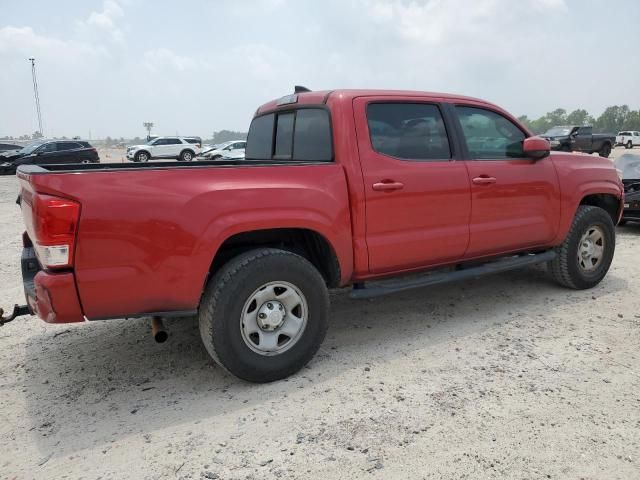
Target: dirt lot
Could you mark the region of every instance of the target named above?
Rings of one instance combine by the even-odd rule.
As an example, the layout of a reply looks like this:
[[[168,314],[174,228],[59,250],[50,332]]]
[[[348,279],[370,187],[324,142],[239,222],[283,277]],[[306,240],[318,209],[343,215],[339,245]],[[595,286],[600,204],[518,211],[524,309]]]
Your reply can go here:
[[[165,479],[376,478],[640,479],[640,226],[619,227],[618,248],[610,274],[596,290],[576,292],[565,290],[550,282],[538,268],[364,302],[348,300],[345,291],[332,294],[332,318],[328,337],[316,358],[302,372],[288,380],[266,385],[249,385],[226,374],[211,361],[201,345],[195,318],[175,319],[167,323],[171,337],[164,346],[153,343],[146,320],[118,320],[72,325],[50,325],[26,316],[0,329],[0,478]],[[21,222],[15,200],[17,189],[14,177],[0,177],[0,304],[4,306],[22,300],[19,264]]]

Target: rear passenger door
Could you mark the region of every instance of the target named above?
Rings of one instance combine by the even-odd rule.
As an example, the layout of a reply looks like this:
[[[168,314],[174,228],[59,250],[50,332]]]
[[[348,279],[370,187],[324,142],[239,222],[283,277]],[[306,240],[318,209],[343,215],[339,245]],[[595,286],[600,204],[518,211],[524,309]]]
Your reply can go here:
[[[550,158],[535,161],[523,156],[522,145],[526,134],[514,123],[499,112],[474,106],[459,105],[453,108],[459,120],[459,127],[464,140],[468,156],[467,167],[471,184],[472,211],[470,226],[470,243],[465,257],[470,258],[500,254],[549,244],[557,235],[560,204],[560,192],[555,168]]]
[[[76,142],[58,142],[57,148],[58,152],[58,161],[61,163],[81,163],[80,151],[83,147]]]
[[[373,274],[424,267],[459,260],[465,252],[469,239],[469,217],[471,212],[470,187],[465,162],[461,159],[446,125],[441,106],[433,102],[428,102],[419,97],[400,100],[396,97],[362,97],[354,99],[354,106],[358,146],[364,181],[366,205],[366,240],[369,256],[369,269]]]

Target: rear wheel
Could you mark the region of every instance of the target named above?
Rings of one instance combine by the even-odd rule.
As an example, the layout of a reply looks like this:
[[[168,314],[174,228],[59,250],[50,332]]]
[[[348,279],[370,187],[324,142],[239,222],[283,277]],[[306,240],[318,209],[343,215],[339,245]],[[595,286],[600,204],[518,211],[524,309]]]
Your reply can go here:
[[[179,159],[182,161],[192,161],[194,156],[194,154],[193,152],[189,150],[184,150],[180,155]]]
[[[284,378],[296,372],[308,363],[318,349],[326,334],[329,303],[328,292],[323,278],[313,265],[304,258],[291,252],[268,248],[249,251],[231,260],[220,269],[208,283],[200,307],[199,319],[201,336],[206,349],[217,363],[238,377],[251,382],[268,382]]]
[[[611,145],[608,143],[604,143],[599,152],[599,155],[606,158],[609,157],[609,156],[611,152]]]
[[[557,250],[557,257],[549,263],[549,269],[554,279],[563,286],[575,289],[585,289],[593,287],[601,281],[608,271],[612,261],[615,249],[615,227],[611,218],[606,211],[598,207],[581,205],[578,209],[571,228],[564,242]]]

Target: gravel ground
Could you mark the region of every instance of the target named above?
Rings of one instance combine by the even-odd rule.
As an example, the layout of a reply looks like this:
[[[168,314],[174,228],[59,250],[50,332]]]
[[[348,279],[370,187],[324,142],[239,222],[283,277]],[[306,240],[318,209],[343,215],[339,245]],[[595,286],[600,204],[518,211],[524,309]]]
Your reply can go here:
[[[640,225],[618,228],[618,248],[611,271],[603,283],[591,291],[573,292],[558,287],[536,268],[364,302],[348,300],[345,292],[332,293],[332,318],[328,336],[318,355],[304,370],[290,379],[266,385],[251,385],[233,378],[214,365],[201,345],[195,318],[175,319],[167,322],[171,340],[164,345],[153,344],[147,320],[107,320],[86,325],[48,325],[35,318],[23,317],[0,329],[0,478],[171,479],[382,478],[640,479],[640,278],[639,274]],[[22,300],[19,264],[21,222],[15,200],[17,185],[14,177],[0,177],[0,260],[0,306]]]

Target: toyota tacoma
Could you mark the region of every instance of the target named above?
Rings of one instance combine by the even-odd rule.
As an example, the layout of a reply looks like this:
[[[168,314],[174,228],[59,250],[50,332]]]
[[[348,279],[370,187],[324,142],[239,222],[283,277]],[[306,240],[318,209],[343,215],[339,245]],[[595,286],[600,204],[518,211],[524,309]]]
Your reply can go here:
[[[608,272],[615,250],[615,226],[623,212],[623,185],[612,163],[602,158],[551,151],[547,140],[535,136],[505,110],[484,101],[457,95],[403,91],[347,90],[313,92],[297,87],[295,93],[259,106],[250,126],[244,159],[209,162],[160,162],[88,165],[19,166],[20,202],[25,225],[22,265],[27,302],[2,318],[4,322],[30,312],[51,323],[79,322],[115,318],[151,317],[156,331],[161,317],[198,315],[202,341],[213,359],[234,375],[253,382],[267,382],[283,378],[301,369],[314,355],[326,335],[330,307],[328,289],[352,286],[351,297],[366,298],[538,264],[546,264],[552,277],[565,288],[584,289],[597,285]]]

